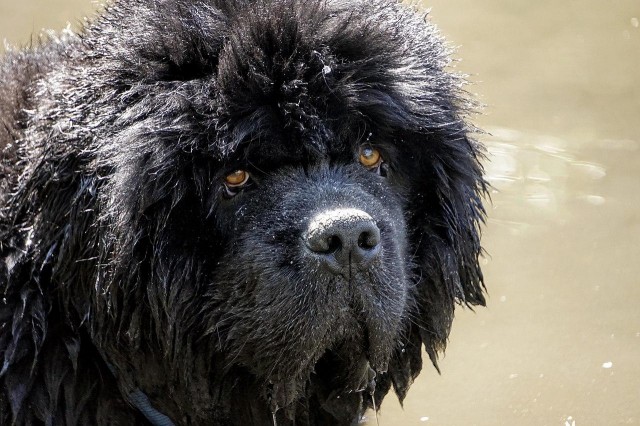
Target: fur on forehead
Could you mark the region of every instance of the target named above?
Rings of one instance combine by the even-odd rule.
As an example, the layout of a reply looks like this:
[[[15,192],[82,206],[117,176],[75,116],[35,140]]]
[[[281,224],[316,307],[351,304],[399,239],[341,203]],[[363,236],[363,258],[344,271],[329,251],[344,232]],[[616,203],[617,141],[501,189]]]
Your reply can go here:
[[[409,10],[392,2],[374,0],[370,2],[284,0],[274,1],[261,0],[234,2],[221,0],[171,1],[156,0],[144,3],[116,3],[109,24],[121,18],[117,25],[123,29],[115,43],[106,43],[111,58],[119,58],[128,74],[121,79],[123,83],[130,81],[136,97],[142,99],[151,92],[157,107],[144,109],[159,114],[176,116],[176,120],[189,121],[192,132],[181,131],[181,142],[200,146],[225,157],[245,141],[277,139],[322,152],[328,140],[353,140],[372,130],[384,133],[409,130],[418,133],[460,130],[463,121],[451,111],[462,111],[463,97],[458,96],[459,78],[443,69],[448,64],[447,51],[432,25]],[[173,92],[155,90],[159,86],[175,86]],[[132,20],[145,21],[145,26],[127,24]],[[130,27],[146,34],[127,34]],[[125,116],[137,115],[135,106]],[[131,63],[129,58],[137,58],[138,64]]]

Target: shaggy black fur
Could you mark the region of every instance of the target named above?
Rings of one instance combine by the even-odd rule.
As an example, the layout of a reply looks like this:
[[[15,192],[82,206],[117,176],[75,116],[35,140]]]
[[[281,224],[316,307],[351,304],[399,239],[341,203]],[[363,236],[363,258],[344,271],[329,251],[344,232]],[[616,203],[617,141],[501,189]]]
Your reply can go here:
[[[463,118],[468,107],[459,77],[446,71],[449,56],[435,28],[412,10],[393,1],[291,0],[120,0],[78,36],[67,34],[33,49],[8,53],[0,64],[0,261],[0,424],[91,425],[172,424],[178,425],[351,424],[393,387],[401,400],[420,370],[423,345],[434,364],[446,344],[456,303],[484,304],[478,227],[484,216],[481,198],[486,188],[478,158],[481,152]],[[367,268],[350,262],[343,273],[330,272],[304,242],[311,223],[318,214],[340,208],[366,212],[380,231],[379,254]],[[225,189],[224,177],[239,168],[251,172],[251,181],[236,194]],[[361,146],[379,149],[385,162],[371,172],[357,161]]]

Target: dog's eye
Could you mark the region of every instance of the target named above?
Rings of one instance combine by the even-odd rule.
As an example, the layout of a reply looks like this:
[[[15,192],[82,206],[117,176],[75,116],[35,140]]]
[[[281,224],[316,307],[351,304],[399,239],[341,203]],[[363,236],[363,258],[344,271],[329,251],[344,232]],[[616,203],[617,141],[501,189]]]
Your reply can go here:
[[[249,173],[243,170],[237,170],[232,173],[226,176],[225,181],[226,185],[232,187],[237,187],[246,184],[249,178]]]
[[[247,184],[251,175],[247,171],[243,170],[237,170],[230,174],[225,177],[225,185],[226,191],[228,196],[233,196],[237,194],[241,188]]]
[[[383,160],[380,152],[376,149],[368,145],[363,145],[365,146],[360,147],[359,158],[360,163],[366,167],[370,169],[375,169],[379,167]]]

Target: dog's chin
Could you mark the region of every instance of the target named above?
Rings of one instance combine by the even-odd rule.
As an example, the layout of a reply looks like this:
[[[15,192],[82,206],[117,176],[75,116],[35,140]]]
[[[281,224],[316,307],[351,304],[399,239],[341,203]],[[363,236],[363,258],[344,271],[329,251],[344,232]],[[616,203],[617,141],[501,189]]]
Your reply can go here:
[[[324,408],[327,412],[342,411],[340,408],[346,404],[361,405],[364,398],[373,394],[376,386],[376,377],[380,374],[385,372],[393,349],[391,344],[371,350],[369,337],[365,327],[361,326],[357,328],[363,332],[357,336],[351,335],[328,348],[297,377],[288,377],[276,374],[272,377],[279,378],[267,380],[264,387],[264,394],[273,413],[283,408],[287,411],[301,398],[312,394]],[[272,373],[278,371],[276,367]]]

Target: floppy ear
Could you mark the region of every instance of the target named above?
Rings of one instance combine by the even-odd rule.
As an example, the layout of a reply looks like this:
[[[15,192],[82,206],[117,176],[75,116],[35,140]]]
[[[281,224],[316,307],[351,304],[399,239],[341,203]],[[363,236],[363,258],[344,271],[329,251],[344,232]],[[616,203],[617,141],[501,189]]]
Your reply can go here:
[[[429,150],[429,161],[422,161],[424,182],[431,187],[422,187],[417,198],[416,210],[419,216],[413,220],[419,234],[415,249],[419,277],[416,292],[416,305],[420,338],[436,369],[438,352],[444,350],[449,333],[456,303],[468,306],[485,304],[483,278],[479,262],[481,252],[480,237],[480,225],[484,222],[485,212],[481,198],[486,194],[487,185],[483,178],[483,170],[479,160],[481,153],[480,145],[468,137],[463,129],[443,134],[429,142],[433,145]]]
[[[80,344],[78,326],[83,315],[88,315],[88,308],[83,308],[81,303],[88,304],[93,262],[80,262],[94,257],[95,244],[91,244],[90,216],[98,213],[89,203],[96,191],[88,180],[78,178],[69,166],[73,161],[66,158],[40,162],[37,167],[28,168],[6,198],[0,216],[0,424],[30,424],[60,418],[63,414],[68,422],[79,414],[93,390],[79,382],[86,382],[87,374],[78,373],[79,365],[86,363],[79,360]],[[69,309],[76,299],[76,309]]]
[[[72,313],[65,308],[65,288],[52,286],[52,277],[56,276],[60,262],[55,258],[70,245],[66,237],[50,245],[35,237],[33,243],[20,244],[17,249],[13,244],[20,239],[14,235],[14,238],[3,239],[4,246],[0,252],[0,330],[0,424],[40,424],[65,420],[70,424],[93,424],[96,420],[90,420],[87,412],[91,399],[103,387],[88,378],[98,375],[99,355],[85,346],[81,355],[81,338],[79,330],[72,325]],[[84,277],[80,269],[57,275],[58,279],[64,276]],[[80,289],[74,286],[71,292],[81,293]],[[104,382],[108,376],[102,370]]]
[[[415,138],[406,155],[414,156],[416,166],[407,171],[407,178],[412,187],[408,197],[409,227],[411,234],[413,260],[415,264],[415,285],[413,303],[402,346],[398,348],[390,364],[388,377],[401,401],[422,367],[421,348],[423,344],[436,370],[439,352],[445,349],[453,318],[455,305],[462,304],[469,306],[485,304],[483,278],[478,259],[482,251],[480,243],[480,225],[484,222],[485,211],[482,204],[482,197],[487,193],[487,185],[483,178],[483,170],[479,160],[482,155],[481,146],[467,136],[463,129],[452,130],[442,129],[440,133]]]
[[[443,142],[444,148],[432,165],[436,181],[436,189],[440,207],[439,219],[443,222],[439,233],[443,238],[444,252],[440,254],[441,268],[446,288],[453,292],[456,301],[469,305],[485,305],[483,277],[479,263],[479,257],[482,251],[480,243],[480,226],[484,223],[485,213],[483,198],[487,193],[487,184],[483,177],[483,168],[479,161],[482,154],[480,144],[465,135],[451,139],[446,137]]]
[[[104,368],[99,354],[81,343],[80,333],[69,326],[69,317],[60,311],[59,289],[51,292],[49,278],[53,248],[49,248],[42,259],[35,251],[26,250],[15,264],[11,262],[14,254],[5,249],[1,252],[0,285],[4,296],[0,304],[0,360],[2,367],[0,371],[0,424],[59,424],[96,424],[96,397],[111,379],[109,372]],[[97,407],[111,412],[115,409],[106,403],[106,407]],[[96,384],[95,377],[101,377],[101,381]]]
[[[2,363],[0,371],[0,423],[9,424],[22,418],[27,410],[25,402],[32,389],[40,352],[44,344],[48,326],[48,317],[49,307],[39,284],[39,272],[26,259],[25,255],[17,250],[4,247],[0,275],[0,287],[3,293],[0,305],[0,359]]]

